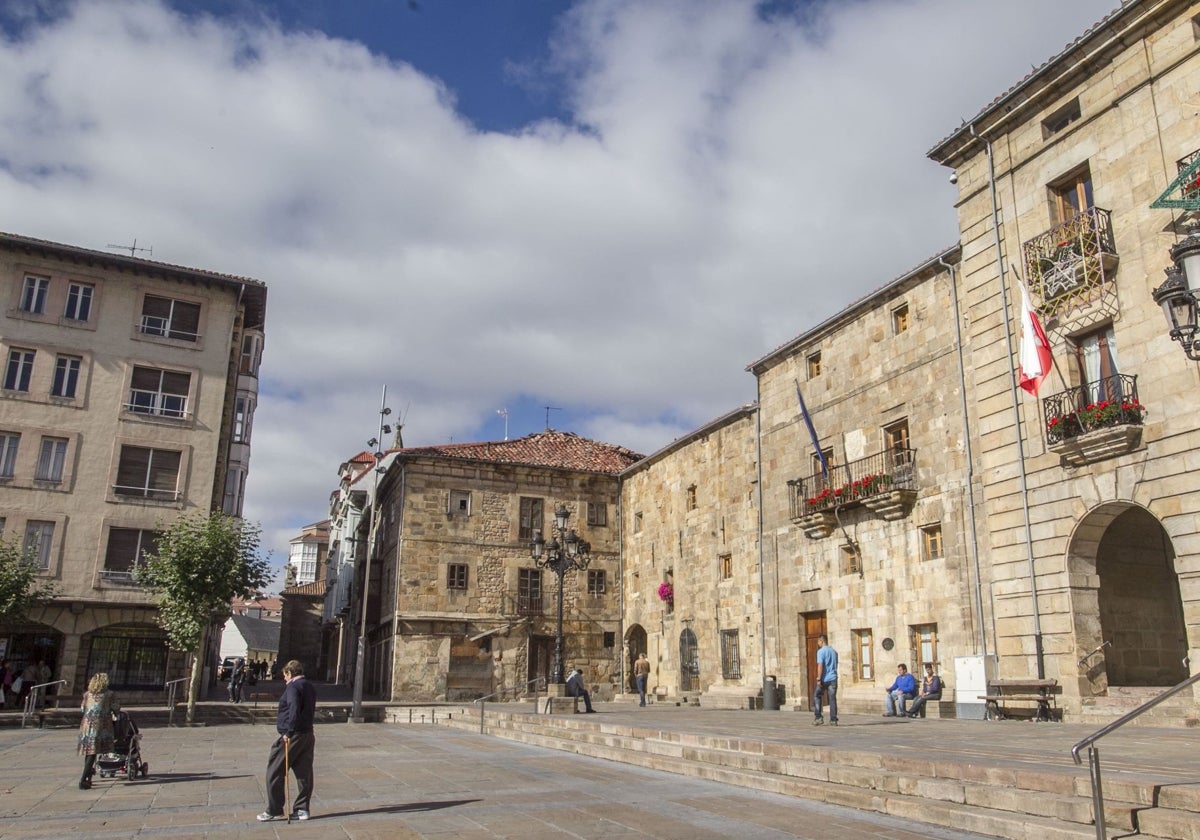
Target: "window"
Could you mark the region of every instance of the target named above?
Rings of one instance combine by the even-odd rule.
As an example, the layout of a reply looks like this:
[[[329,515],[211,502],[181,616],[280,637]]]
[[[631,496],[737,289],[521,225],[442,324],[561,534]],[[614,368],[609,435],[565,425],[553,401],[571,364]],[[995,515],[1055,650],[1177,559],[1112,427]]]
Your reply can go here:
[[[537,569],[521,568],[518,572],[518,613],[524,615],[536,615],[542,613],[542,579],[541,570]]]
[[[252,333],[243,335],[239,369],[239,373],[244,375],[257,376],[259,367],[261,362],[262,336]]]
[[[1075,340],[1075,353],[1078,376],[1085,390],[1084,404],[1123,398],[1123,391],[1119,376],[1116,339],[1113,327],[1109,325],[1096,331],[1082,335]]]
[[[883,428],[885,440],[885,446],[888,451],[893,452],[908,450],[910,447],[909,426],[907,418],[888,425]]]
[[[35,473],[35,480],[57,482],[62,481],[68,443],[66,438],[42,437],[41,447]]]
[[[844,544],[840,547],[842,574],[861,574],[862,572],[859,553],[856,545]]]
[[[600,596],[605,594],[606,590],[606,574],[605,570],[587,570],[587,594],[593,596]]]
[[[935,671],[939,670],[937,644],[937,624],[932,624],[910,626],[912,651],[911,656],[913,673],[918,673],[923,664],[934,664]]]
[[[103,671],[109,674],[111,690],[161,690],[166,678],[167,655],[167,643],[166,638],[138,636],[136,630],[128,631],[128,635],[109,629],[106,635],[93,637],[86,672],[90,674]]]
[[[807,375],[810,380],[821,375],[822,371],[822,356],[820,350],[811,354],[807,358]]]
[[[469,491],[449,490],[448,513],[452,515],[469,516],[471,512],[471,495]]]
[[[22,349],[10,349],[4,383],[4,389],[12,391],[27,392],[29,391],[35,356],[35,351]]]
[[[32,561],[36,568],[44,570],[49,568],[55,528],[55,523],[50,521],[40,521],[30,520],[26,525],[24,545],[24,552]]]
[[[695,483],[687,488],[686,493],[686,498],[687,510],[690,511],[697,509],[697,488]]]
[[[143,303],[140,331],[144,334],[192,342],[196,342],[199,338],[200,305],[146,294]]]
[[[607,526],[607,504],[604,502],[587,502],[587,525],[594,527],[603,527]]]
[[[1052,219],[1056,224],[1067,221],[1093,206],[1093,191],[1089,168],[1085,165],[1082,169],[1072,173],[1049,187],[1051,204]]]
[[[65,319],[80,321],[89,321],[94,289],[93,285],[73,282],[68,285],[67,299],[64,314]]]
[[[177,484],[182,453],[178,451],[155,449],[126,445],[121,448],[117,479],[114,491],[117,495],[141,497],[150,499],[173,500],[178,498]]]
[[[722,675],[726,679],[741,679],[739,640],[738,630],[722,630],[720,634]]]
[[[860,681],[873,681],[873,661],[872,657],[873,645],[873,632],[869,629],[857,629],[852,631],[855,674]]]
[[[892,310],[892,319],[893,333],[898,335],[908,330],[910,324],[909,309],[907,302],[897,307]]]
[[[20,307],[22,311],[33,314],[44,314],[46,301],[49,285],[49,278],[34,276],[26,276],[24,284]]]
[[[51,389],[51,396],[74,399],[76,395],[82,359],[78,357],[61,355],[57,357]]]
[[[447,589],[452,590],[466,590],[468,587],[468,565],[463,563],[451,563],[447,565]]]
[[[162,533],[158,531],[129,528],[111,528],[108,537],[103,573],[105,579],[116,582],[133,583],[133,572],[136,566],[143,562],[146,554],[155,552]]]
[[[9,432],[0,432],[0,479],[10,479],[14,476],[20,438],[20,434]]]
[[[603,648],[610,649],[615,646],[616,636],[615,631],[604,631],[603,636]]]
[[[1079,120],[1081,116],[1081,109],[1079,100],[1077,97],[1072,100],[1049,115],[1042,123],[1043,135],[1044,140],[1063,130],[1073,123]]]
[[[227,473],[226,477],[222,510],[228,516],[241,516],[245,488],[246,474],[242,469],[231,467]]]
[[[233,443],[249,443],[250,439],[254,405],[253,399],[246,396],[237,396],[235,400],[235,405],[232,438]]]
[[[643,512],[637,512],[634,514],[633,527],[634,533],[640,533],[643,526]]]
[[[544,503],[542,498],[520,497],[520,504],[518,540],[533,540],[536,532],[543,531],[544,515]]]
[[[151,415],[174,418],[183,418],[187,416],[188,398],[190,387],[190,373],[164,370],[154,368],[135,366],[131,378],[129,401],[126,407],[130,412]]]
[[[733,577],[732,555],[727,553],[719,556],[719,572],[721,580],[727,580]]]
[[[940,523],[936,524],[921,527],[922,539],[922,556],[923,560],[940,559],[944,557],[942,529]]]
[[[820,455],[815,453],[811,455],[812,472],[815,479],[815,488],[818,492],[829,485],[829,478],[823,473],[822,456],[825,464],[831,471],[834,465],[833,452],[832,448],[821,451]]]

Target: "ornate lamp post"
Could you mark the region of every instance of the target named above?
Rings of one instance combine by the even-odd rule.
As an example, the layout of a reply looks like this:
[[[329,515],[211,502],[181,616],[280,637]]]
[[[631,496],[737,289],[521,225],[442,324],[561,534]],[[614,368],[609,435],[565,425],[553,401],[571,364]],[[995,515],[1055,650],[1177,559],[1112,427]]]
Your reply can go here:
[[[352,698],[351,721],[363,723],[362,703],[366,650],[367,624],[371,565],[372,556],[376,549],[377,532],[379,523],[378,508],[378,496],[379,476],[387,470],[380,463],[384,457],[383,444],[384,435],[391,433],[391,426],[385,424],[385,420],[392,410],[386,406],[386,386],[384,386],[381,399],[379,434],[367,442],[372,449],[375,462],[374,490],[370,502],[371,517],[369,538],[367,544],[363,582],[360,595],[362,601]]]
[[[540,530],[535,531],[530,547],[531,555],[537,568],[548,568],[556,574],[558,583],[557,604],[557,624],[555,650],[551,679],[552,683],[560,685],[564,683],[563,666],[563,606],[564,602],[563,579],[566,571],[586,569],[590,561],[590,543],[579,538],[573,529],[566,531],[569,512],[561,503],[555,512],[554,523],[555,533],[547,545]]]
[[[1200,305],[1198,297],[1200,286],[1200,225],[1191,231],[1188,237],[1173,247],[1170,252],[1174,265],[1166,269],[1166,281],[1152,292],[1155,302],[1162,306],[1172,340],[1178,341],[1189,359],[1200,360],[1200,343],[1196,338]]]

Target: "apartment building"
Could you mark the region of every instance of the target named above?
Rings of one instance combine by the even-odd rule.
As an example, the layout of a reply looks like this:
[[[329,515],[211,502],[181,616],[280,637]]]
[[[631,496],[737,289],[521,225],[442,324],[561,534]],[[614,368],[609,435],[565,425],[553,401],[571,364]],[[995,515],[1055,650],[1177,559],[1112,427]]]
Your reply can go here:
[[[132,571],[161,528],[179,515],[216,509],[241,515],[264,334],[266,287],[260,281],[0,233],[0,286],[7,297],[0,340],[5,368],[0,395],[0,519],[6,539],[20,543],[33,556],[43,577],[58,589],[54,601],[20,625],[0,628],[5,655],[16,664],[43,658],[70,692],[77,692],[92,672],[104,670],[124,697],[137,700],[141,691],[159,697],[165,679],[182,674],[183,656],[169,652],[152,597],[134,583]]]

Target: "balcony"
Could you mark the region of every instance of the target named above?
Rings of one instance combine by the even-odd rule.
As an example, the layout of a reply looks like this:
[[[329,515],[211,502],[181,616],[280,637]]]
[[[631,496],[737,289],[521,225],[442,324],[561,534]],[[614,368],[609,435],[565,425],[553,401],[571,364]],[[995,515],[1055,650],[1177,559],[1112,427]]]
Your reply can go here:
[[[543,615],[543,597],[540,595],[526,595],[522,594],[517,596],[516,601],[516,611],[519,616],[539,616]]]
[[[841,465],[830,465],[828,478],[821,473],[788,482],[792,521],[800,525],[810,537],[827,536],[835,523],[834,510],[864,506],[883,519],[896,520],[907,515],[916,499],[915,449],[901,448],[882,452]]]
[[[1038,311],[1047,318],[1059,316],[1073,308],[1101,299],[1106,292],[1113,290],[1118,259],[1113,238],[1110,211],[1091,206],[1068,220],[1025,242],[1021,248],[1030,291],[1039,302]]]
[[[1076,466],[1116,456],[1133,450],[1140,444],[1142,424],[1146,409],[1138,399],[1136,376],[1117,374],[1088,385],[1075,387],[1042,399],[1048,450],[1058,454],[1069,463]]]

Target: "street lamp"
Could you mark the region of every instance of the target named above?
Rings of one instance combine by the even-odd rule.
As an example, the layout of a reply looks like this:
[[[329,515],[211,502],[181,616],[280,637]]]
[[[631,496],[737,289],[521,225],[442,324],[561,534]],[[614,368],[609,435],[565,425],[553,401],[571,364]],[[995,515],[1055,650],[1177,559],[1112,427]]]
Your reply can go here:
[[[554,522],[555,534],[547,545],[540,530],[536,530],[530,545],[531,555],[538,569],[548,568],[556,574],[558,581],[557,608],[557,623],[555,651],[551,680],[554,684],[564,684],[563,667],[563,606],[564,602],[563,579],[566,571],[586,569],[590,561],[590,543],[579,538],[573,529],[566,531],[569,512],[563,503],[555,510]]]
[[[374,489],[370,501],[371,518],[370,533],[367,544],[363,581],[360,593],[362,604],[352,698],[351,719],[356,722],[363,722],[362,704],[366,646],[367,625],[371,564],[372,556],[376,549],[376,539],[379,522],[378,509],[378,498],[379,476],[387,470],[381,463],[384,453],[381,447],[385,435],[391,433],[391,426],[385,424],[385,419],[392,411],[386,405],[386,385],[382,392],[378,435],[368,441],[368,446],[372,448],[375,461]]]
[[[1162,307],[1167,320],[1171,339],[1179,342],[1190,360],[1200,360],[1200,343],[1196,339],[1200,309],[1200,249],[1200,226],[1193,228],[1185,239],[1174,246],[1170,252],[1174,264],[1166,270],[1166,281],[1152,292],[1154,300]]]

